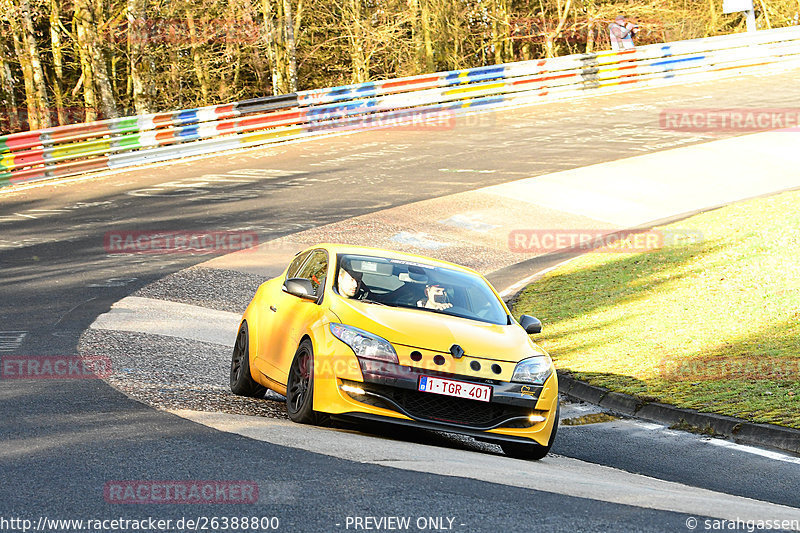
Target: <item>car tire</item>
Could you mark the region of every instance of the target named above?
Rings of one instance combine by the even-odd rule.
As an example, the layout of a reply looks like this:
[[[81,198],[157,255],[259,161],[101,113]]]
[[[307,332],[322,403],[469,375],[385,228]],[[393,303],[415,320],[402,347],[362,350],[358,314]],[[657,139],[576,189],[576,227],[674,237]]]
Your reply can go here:
[[[291,364],[287,381],[286,401],[288,416],[294,422],[306,424],[317,424],[319,417],[313,409],[313,399],[314,377],[313,366],[314,362],[313,347],[310,339],[304,339],[300,344]]]
[[[550,437],[546,446],[535,443],[528,444],[507,442],[501,442],[500,445],[504,453],[511,457],[527,460],[539,460],[544,458],[549,452],[552,446],[556,436],[558,428],[560,415],[560,403],[556,408],[554,426]]]
[[[230,374],[230,387],[232,392],[238,395],[250,397],[263,397],[268,389],[253,380],[250,369],[249,344],[249,330],[246,322],[243,322],[240,327],[234,347],[232,356]]]

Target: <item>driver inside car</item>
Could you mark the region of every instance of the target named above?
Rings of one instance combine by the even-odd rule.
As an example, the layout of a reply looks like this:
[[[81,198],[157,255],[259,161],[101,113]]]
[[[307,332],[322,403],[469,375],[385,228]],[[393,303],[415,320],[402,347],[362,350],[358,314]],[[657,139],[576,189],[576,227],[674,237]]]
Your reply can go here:
[[[343,268],[340,268],[338,278],[338,288],[341,295],[351,298],[353,298],[357,292],[359,283],[353,276],[353,275]]]
[[[366,286],[362,281],[362,273],[354,270],[353,270],[351,264],[347,263],[340,266],[337,281],[338,290],[341,295],[348,298],[361,299],[367,298],[370,292]]]
[[[417,302],[417,306],[419,307],[436,310],[443,310],[454,306],[449,302],[449,298],[443,287],[439,285],[427,285],[425,289],[425,298],[421,299]]]

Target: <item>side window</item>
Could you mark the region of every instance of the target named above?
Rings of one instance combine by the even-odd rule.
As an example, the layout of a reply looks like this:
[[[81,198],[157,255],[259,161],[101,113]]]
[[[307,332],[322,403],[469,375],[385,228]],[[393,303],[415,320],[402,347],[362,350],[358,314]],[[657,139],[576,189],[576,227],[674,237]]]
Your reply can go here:
[[[305,278],[311,281],[315,291],[315,294],[319,295],[323,287],[327,273],[328,261],[327,253],[321,250],[315,250],[311,255],[306,263],[302,267],[295,277]]]
[[[307,257],[309,256],[310,252],[305,252],[296,256],[289,266],[287,273],[287,279],[297,277],[297,273],[300,268],[303,264]]]

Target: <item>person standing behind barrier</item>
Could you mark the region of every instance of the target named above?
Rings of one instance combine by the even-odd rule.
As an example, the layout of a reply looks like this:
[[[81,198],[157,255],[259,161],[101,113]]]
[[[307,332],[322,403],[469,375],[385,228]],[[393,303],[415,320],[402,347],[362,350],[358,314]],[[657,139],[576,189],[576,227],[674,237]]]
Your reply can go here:
[[[620,15],[609,26],[609,33],[611,45],[613,51],[629,49],[633,49],[635,45],[632,39],[639,30],[639,26],[631,22],[627,22],[624,16]]]

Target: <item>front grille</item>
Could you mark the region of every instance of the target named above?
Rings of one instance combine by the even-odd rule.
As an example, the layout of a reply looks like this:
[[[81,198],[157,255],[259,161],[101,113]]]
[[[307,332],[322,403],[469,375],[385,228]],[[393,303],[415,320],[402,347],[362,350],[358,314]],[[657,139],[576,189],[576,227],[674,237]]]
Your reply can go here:
[[[526,408],[468,399],[457,398],[436,394],[385,386],[378,387],[367,384],[359,384],[367,390],[379,395],[389,400],[401,408],[407,415],[420,420],[468,426],[478,428],[489,428],[496,427],[513,418],[520,417],[527,417],[530,413],[530,409]],[[511,422],[514,427],[519,427],[519,422],[525,427],[530,427],[530,423],[526,420]],[[365,402],[375,405],[381,401],[373,396]],[[397,410],[389,401],[379,406]],[[365,401],[367,397],[358,397],[359,401]]]

